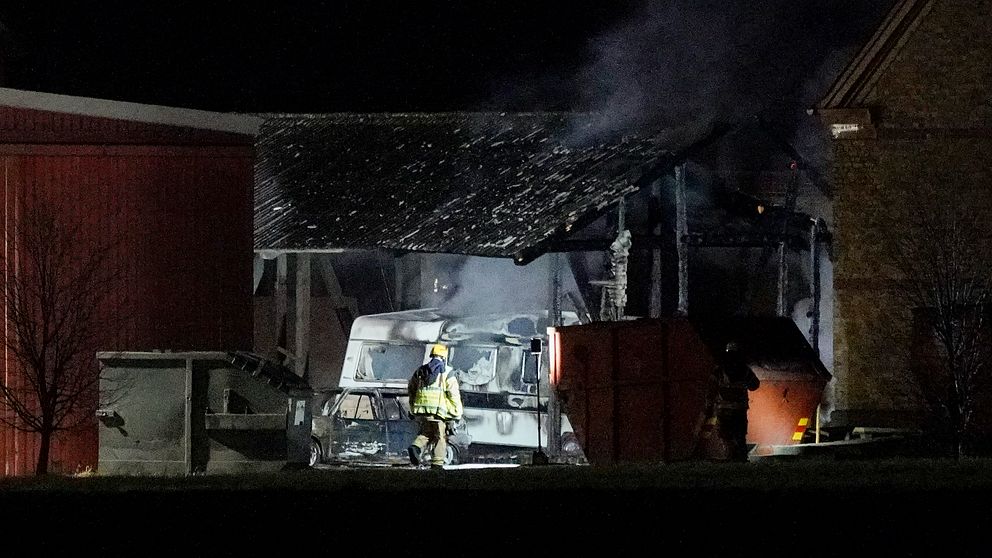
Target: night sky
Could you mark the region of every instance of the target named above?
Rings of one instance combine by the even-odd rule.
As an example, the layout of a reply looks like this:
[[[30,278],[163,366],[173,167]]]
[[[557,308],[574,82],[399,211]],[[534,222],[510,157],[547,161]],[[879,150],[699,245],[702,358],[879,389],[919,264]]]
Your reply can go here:
[[[777,103],[806,102],[810,85],[840,67],[854,45],[872,30],[891,0],[769,0],[755,3],[736,0],[608,1],[464,0],[457,2],[401,2],[358,0],[279,2],[268,8],[247,8],[247,2],[221,1],[130,2],[110,0],[65,4],[50,0],[6,0],[0,7],[7,86],[96,97],[224,111],[275,112],[602,109],[616,112],[621,126],[664,111],[669,121],[699,114],[749,112]]]
[[[581,63],[586,42],[630,10],[614,2],[483,0],[456,2],[390,2],[386,1],[280,2],[269,8],[248,10],[246,2],[128,2],[113,0],[63,6],[60,1],[5,1],[0,13],[16,50],[8,78],[9,86],[218,110],[341,111],[441,110],[451,108],[483,108],[496,102],[510,83],[543,79],[551,73],[572,74]]]

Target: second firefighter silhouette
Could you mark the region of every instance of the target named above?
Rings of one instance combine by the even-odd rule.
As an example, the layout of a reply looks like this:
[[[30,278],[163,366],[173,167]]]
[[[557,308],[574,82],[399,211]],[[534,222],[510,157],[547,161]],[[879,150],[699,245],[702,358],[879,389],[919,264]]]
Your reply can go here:
[[[428,443],[433,444],[431,456],[431,468],[443,468],[447,446],[447,432],[451,425],[461,420],[463,409],[457,380],[446,362],[448,355],[448,347],[441,344],[432,345],[429,361],[416,369],[408,384],[408,390],[412,412],[416,419],[419,428],[418,433],[408,451],[411,463],[415,465],[420,465],[420,456]]]
[[[727,452],[727,459],[734,461],[747,461],[748,450],[746,441],[748,426],[747,414],[748,410],[749,391],[757,390],[760,384],[759,380],[745,360],[736,341],[730,341],[726,346],[717,370],[718,389],[714,412],[719,432]]]

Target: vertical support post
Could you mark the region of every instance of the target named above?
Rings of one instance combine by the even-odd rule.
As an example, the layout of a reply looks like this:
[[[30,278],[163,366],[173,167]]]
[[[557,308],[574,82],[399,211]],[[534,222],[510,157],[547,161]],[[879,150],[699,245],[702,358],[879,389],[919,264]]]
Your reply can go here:
[[[603,283],[600,318],[607,321],[623,320],[627,301],[627,270],[631,240],[630,232],[625,228],[625,200],[621,198],[618,208],[617,236],[609,248],[609,269],[610,279]]]
[[[255,253],[253,259],[253,295],[257,294],[264,272],[265,264],[265,260],[259,253]]]
[[[397,311],[409,308],[419,308],[424,306],[420,285],[420,276],[421,272],[418,254],[406,254],[398,257],[394,260],[395,280],[395,291],[397,295]]]
[[[649,314],[650,318],[660,318],[662,302],[661,255],[660,245],[655,245],[652,250],[651,284]],[[661,182],[657,180],[651,184],[651,195],[650,220],[654,223],[651,231],[656,240],[661,234]]]
[[[688,244],[687,207],[685,177],[685,163],[675,166],[675,192],[676,214],[676,244],[678,259],[678,275],[679,279],[678,290],[678,303],[677,316],[688,316]]]
[[[311,305],[311,253],[299,253],[296,257],[296,285],[295,308],[295,352],[296,358],[293,369],[298,376],[302,377],[306,374],[309,362],[308,357],[310,345]]]
[[[787,192],[785,208],[782,218],[780,232],[782,236],[779,242],[778,282],[777,316],[787,316],[788,270],[786,239],[789,231],[789,219],[794,213],[797,199],[800,179],[799,174],[800,170],[798,161],[792,161],[789,166],[791,171],[787,185]]]
[[[540,409],[541,401],[540,386],[541,380],[540,353],[534,353],[535,361],[535,367],[538,372],[536,390],[536,397],[537,401],[536,405],[537,427],[537,441],[538,447],[537,452],[538,454],[542,453],[541,428],[541,413]]]
[[[815,418],[816,422],[815,427],[815,443],[818,444],[820,443],[820,405],[817,405]]]
[[[425,302],[427,307],[436,307],[440,305],[441,300],[441,296],[439,292],[439,279],[437,275],[437,267],[434,260],[437,256],[434,254],[423,254],[419,256],[420,264],[421,294],[421,300]]]
[[[820,356],[819,343],[821,290],[820,245],[819,231],[822,223],[822,219],[816,218],[813,223],[810,237],[811,269],[811,297],[810,320],[810,343],[816,355]]]
[[[561,325],[562,317],[562,290],[561,286],[562,278],[562,255],[558,253],[549,254],[550,262],[550,300],[550,313],[549,320],[552,326],[556,326]]]
[[[276,343],[279,348],[288,351],[288,287],[287,283],[288,271],[288,254],[282,253],[277,256],[277,260],[275,291],[275,298],[276,312],[275,319],[276,335],[277,339]]]
[[[185,376],[185,393],[184,428],[184,456],[185,474],[188,476],[193,474],[192,451],[192,409],[193,387],[193,359],[190,357],[186,359]]]
[[[541,427],[541,413],[540,409],[541,403],[541,396],[540,385],[542,377],[541,363],[542,341],[538,336],[531,339],[531,352],[535,360],[535,366],[537,373],[536,403],[535,407],[537,422],[537,450],[533,453],[532,460],[532,465],[546,465],[548,462],[548,455],[542,450]]]
[[[626,229],[625,220],[626,209],[625,206],[625,197],[622,197],[618,204],[617,227],[617,234],[619,235]]]
[[[550,456],[558,456],[560,452],[561,438],[561,413],[556,385],[551,384],[549,376],[548,417],[548,452]],[[555,327],[562,325],[562,290],[561,286],[562,276],[562,262],[563,256],[559,253],[554,253],[550,255],[551,295],[551,305],[550,326]],[[548,353],[551,354],[551,336],[548,335]],[[550,376],[550,366],[548,372]]]
[[[778,316],[785,316],[787,303],[786,301],[788,268],[786,246],[786,241],[780,240],[778,248],[778,282],[777,313]]]
[[[342,288],[336,274],[331,254],[316,254],[312,263],[319,271],[326,291],[331,303],[333,311],[333,316],[323,322],[332,328],[332,336],[344,342],[349,338],[352,322],[359,314],[357,302],[354,298],[344,296]],[[337,329],[333,329],[333,324],[337,324]],[[419,283],[415,286],[420,288]]]

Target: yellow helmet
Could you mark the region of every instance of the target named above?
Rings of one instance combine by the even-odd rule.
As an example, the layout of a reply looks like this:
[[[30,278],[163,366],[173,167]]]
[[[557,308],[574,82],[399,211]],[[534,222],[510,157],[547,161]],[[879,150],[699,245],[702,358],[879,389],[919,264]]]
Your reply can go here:
[[[441,344],[434,344],[431,348],[431,356],[438,356],[447,359],[448,357],[448,346]]]

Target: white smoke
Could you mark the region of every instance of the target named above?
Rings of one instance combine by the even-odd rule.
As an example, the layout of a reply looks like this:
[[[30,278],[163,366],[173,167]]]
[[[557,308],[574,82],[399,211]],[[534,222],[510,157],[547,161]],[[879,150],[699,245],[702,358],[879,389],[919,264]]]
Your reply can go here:
[[[590,44],[591,63],[581,71],[577,79],[581,93],[581,105],[600,114],[594,128],[581,133],[595,135],[632,132],[642,128],[680,128],[710,121],[728,111],[735,112],[752,108],[722,103],[732,98],[733,83],[727,77],[733,75],[736,63],[728,37],[741,32],[735,25],[738,9],[725,2],[700,0],[691,2],[650,2],[639,12],[614,29],[592,40]]]
[[[464,316],[511,311],[543,311],[549,309],[551,302],[551,272],[553,255],[545,255],[525,265],[516,265],[511,259],[475,257],[466,258],[463,265],[453,274],[453,292],[441,305],[441,311],[455,315]],[[576,284],[567,258],[562,254],[559,258],[561,268],[562,294],[568,291],[577,291]],[[563,306],[568,307],[567,297],[563,297]]]

